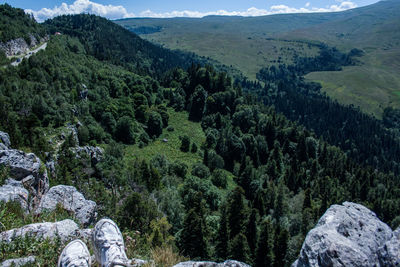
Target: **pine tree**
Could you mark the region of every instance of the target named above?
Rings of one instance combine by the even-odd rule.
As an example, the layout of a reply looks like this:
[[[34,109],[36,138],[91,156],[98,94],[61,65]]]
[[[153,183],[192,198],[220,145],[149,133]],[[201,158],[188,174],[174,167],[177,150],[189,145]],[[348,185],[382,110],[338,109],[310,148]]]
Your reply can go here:
[[[276,197],[274,205],[274,216],[277,221],[279,221],[283,215],[284,217],[285,213],[286,215],[287,205],[285,197],[286,195],[285,193],[286,187],[283,183],[282,181],[281,181],[278,186],[277,194]]]
[[[248,207],[244,197],[244,190],[240,187],[236,187],[231,194],[228,200],[228,223],[230,231],[229,238],[230,236],[230,240],[240,233],[245,232],[247,223],[248,215]]]
[[[250,248],[252,256],[253,256],[254,253],[256,248],[258,235],[257,228],[257,222],[258,212],[256,209],[252,209],[252,210],[247,227],[246,234],[248,242],[248,244]]]
[[[246,236],[242,233],[240,233],[234,237],[229,243],[229,258],[230,258],[246,263],[251,263],[251,254],[250,250]]]
[[[180,238],[179,246],[184,255],[190,256],[190,258],[197,259],[207,259],[209,256],[209,252],[208,237],[209,233],[206,222],[205,218],[206,214],[205,202],[201,193],[198,192],[194,195],[192,204],[190,210],[186,214],[184,220],[183,227]]]
[[[278,228],[276,232],[274,248],[275,261],[274,262],[274,267],[278,267],[285,266],[286,260],[286,255],[288,246],[289,234],[287,230],[285,228],[281,229]]]
[[[209,255],[208,248],[207,235],[207,231],[204,227],[202,215],[197,214],[196,210],[193,207],[185,216],[183,226],[179,242],[179,246],[184,256],[188,256],[193,259],[207,259]]]
[[[227,213],[225,205],[221,207],[221,215],[219,224],[219,228],[217,240],[216,251],[216,255],[219,260],[222,261],[226,260],[228,256],[228,248],[229,234],[228,230]]]
[[[273,242],[272,240],[274,235],[273,230],[272,223],[269,217],[262,224],[260,236],[257,245],[256,255],[254,265],[256,267],[268,267],[273,266],[274,259],[273,246]]]

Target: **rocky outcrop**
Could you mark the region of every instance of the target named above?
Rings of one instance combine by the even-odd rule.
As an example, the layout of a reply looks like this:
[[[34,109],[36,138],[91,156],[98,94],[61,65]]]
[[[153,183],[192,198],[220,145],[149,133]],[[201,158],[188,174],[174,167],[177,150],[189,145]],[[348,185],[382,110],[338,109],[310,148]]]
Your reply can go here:
[[[173,267],[250,267],[250,266],[244,263],[236,261],[230,260],[229,260],[222,263],[208,262],[200,262],[190,261],[179,263]]]
[[[7,179],[5,185],[4,185],[0,187],[0,202],[9,202],[13,201],[19,203],[21,207],[26,213],[29,212],[30,207],[29,206],[29,202],[28,198],[29,196],[29,192],[23,187],[22,182],[11,179]]]
[[[13,56],[23,54],[29,51],[29,46],[26,41],[22,38],[16,38],[18,39],[11,40],[5,43],[0,43],[0,50],[3,50],[7,57],[8,56]]]
[[[7,57],[24,54],[28,52],[30,48],[32,48],[43,42],[47,41],[49,39],[47,35],[45,38],[40,38],[40,40],[38,40],[35,36],[31,35],[29,35],[30,40],[30,44],[28,44],[24,38],[18,38],[4,43],[0,42],[0,50],[4,51]]]
[[[341,205],[332,205],[320,219],[317,224],[307,235],[302,247],[299,259],[291,267],[320,266],[397,266],[390,263],[397,262],[400,257],[399,251],[398,232],[394,234],[390,228],[384,223],[380,221],[374,213],[365,207],[354,203],[346,202]]]
[[[96,203],[90,200],[86,200],[84,196],[79,192],[78,192],[76,188],[72,186],[59,185],[51,188],[43,197],[36,211],[37,213],[41,213],[44,211],[52,211],[56,209],[57,205],[61,205],[65,209],[73,213],[77,220],[85,226],[89,225],[95,221],[97,216],[96,209]]]
[[[4,145],[5,147],[5,149],[7,149],[11,148],[11,144],[9,136],[7,133],[3,132],[0,131],[0,143]]]
[[[71,151],[75,153],[77,159],[80,159],[81,155],[83,154],[88,156],[91,160],[94,165],[101,161],[103,159],[104,151],[101,147],[85,146],[82,147],[79,146],[71,148]]]
[[[15,259],[11,259],[4,261],[0,263],[0,267],[11,267],[28,266],[26,265],[31,266],[35,263],[35,258],[34,256],[30,256],[28,257]]]
[[[22,186],[31,193],[34,206],[39,202],[43,194],[47,192],[49,188],[49,181],[46,168],[41,163],[40,159],[34,153],[26,153],[22,151],[11,149],[11,144],[8,133],[0,132],[0,166],[7,166],[9,169],[9,176],[23,183],[19,184],[14,183],[14,187],[16,184],[18,187]],[[10,192],[10,188],[6,188],[6,192]]]
[[[42,167],[40,159],[36,155],[32,153],[25,153],[25,152],[13,149],[6,150],[0,150],[0,165],[9,167],[9,175],[16,180],[21,181],[23,185],[33,196],[37,202],[43,194],[47,192],[49,188],[49,182],[46,168]]]
[[[400,266],[400,227],[395,231],[393,233],[393,237],[384,244],[384,246],[379,249],[378,254],[379,259],[381,267],[382,266]]]
[[[78,132],[78,128],[80,124],[80,122],[79,122],[76,124],[68,123],[66,129],[67,127],[67,131],[65,134],[64,131],[61,135],[61,139],[65,140],[68,135],[72,135],[73,138],[76,145],[78,146],[79,144]]]
[[[40,239],[42,238],[45,239],[54,239],[58,237],[63,241],[69,240],[71,238],[77,237],[79,234],[79,229],[77,224],[73,220],[67,219],[62,221],[53,223],[49,222],[31,224],[23,226],[24,227],[14,229],[0,233],[0,242],[12,242],[15,238],[29,236]]]

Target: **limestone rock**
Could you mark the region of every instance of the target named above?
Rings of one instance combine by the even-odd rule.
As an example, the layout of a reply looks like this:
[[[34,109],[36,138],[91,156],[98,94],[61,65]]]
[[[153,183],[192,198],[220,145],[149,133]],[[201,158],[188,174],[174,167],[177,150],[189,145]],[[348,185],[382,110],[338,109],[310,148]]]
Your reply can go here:
[[[16,38],[18,39],[11,40],[5,43],[1,43],[0,41],[0,50],[3,50],[7,57],[8,56],[13,56],[23,54],[29,51],[29,46],[26,41],[22,38]]]
[[[51,176],[51,177],[55,177],[56,173],[56,169],[55,166],[56,164],[54,160],[48,160],[45,164],[46,168],[49,172]]]
[[[40,43],[42,43],[49,40],[49,36],[41,37],[39,41],[34,35],[30,34],[29,33],[30,40],[30,44],[28,44],[24,38],[19,38],[7,41],[6,43],[0,42],[0,50],[1,50],[5,52],[6,56],[12,56],[24,54],[28,52],[30,48],[32,48],[36,46]]]
[[[69,239],[77,236],[78,232],[78,225],[73,221],[69,219],[53,223],[49,222],[31,224],[23,226],[24,227],[14,229],[0,233],[0,242],[10,242],[17,237],[23,237],[27,235],[40,239],[41,238],[45,238],[54,239],[58,236],[63,242]]]
[[[46,210],[51,211],[55,210],[58,204],[62,204],[63,208],[74,213],[75,217],[84,225],[88,225],[95,221],[97,216],[96,209],[96,203],[90,200],[86,200],[84,196],[79,192],[78,192],[76,188],[72,186],[59,185],[51,188],[43,197],[36,212],[40,213]]]
[[[92,238],[92,230],[94,229],[80,229],[79,231],[78,229],[77,237],[81,239],[87,244],[91,242]]]
[[[1,143],[8,149],[10,149],[11,148],[11,144],[10,139],[8,133],[2,132],[0,130],[0,143]]]
[[[80,159],[81,155],[84,154],[88,156],[92,161],[92,164],[96,164],[102,160],[104,155],[104,151],[101,147],[85,146],[82,147],[79,146],[71,148],[71,151],[75,153],[76,154],[76,158]]]
[[[250,266],[244,263],[232,260],[228,260],[222,263],[218,263],[205,261],[201,262],[190,261],[178,263],[178,264],[173,267],[250,267]]]
[[[11,259],[4,261],[0,263],[0,267],[12,267],[10,266],[16,267],[21,266],[25,266],[29,264],[29,266],[33,265],[35,262],[35,258],[34,256],[30,256],[28,257],[15,259]]]
[[[20,204],[21,208],[26,212],[30,211],[29,210],[29,201],[28,203],[29,192],[23,187],[22,182],[11,179],[7,179],[5,185],[4,185],[0,187],[0,202],[9,202],[14,201]]]
[[[315,228],[308,233],[302,247],[299,259],[291,267],[316,266],[380,266],[377,250],[393,237],[392,230],[384,223],[380,221],[372,211],[361,205],[348,202],[346,202],[341,205],[332,205],[320,219]]]
[[[139,259],[133,258],[135,259],[131,259],[130,262],[130,266],[135,267],[139,267],[149,263],[149,262],[145,260]]]
[[[76,145],[80,145],[79,144],[78,132],[77,125],[70,123],[68,123],[67,127],[65,128],[67,128],[69,132],[66,134],[68,135],[72,134],[72,136],[76,144]]]
[[[25,152],[13,149],[6,150],[0,150],[0,165],[8,166],[10,169],[10,176],[15,179],[23,182],[24,187],[28,189],[33,196],[39,200],[43,194],[47,192],[49,187],[49,182],[46,169],[41,167],[41,161],[35,154],[31,153],[25,153]]]
[[[389,240],[380,248],[378,252],[379,256],[379,259],[381,266],[400,266],[400,227],[395,231],[393,233],[393,237]]]

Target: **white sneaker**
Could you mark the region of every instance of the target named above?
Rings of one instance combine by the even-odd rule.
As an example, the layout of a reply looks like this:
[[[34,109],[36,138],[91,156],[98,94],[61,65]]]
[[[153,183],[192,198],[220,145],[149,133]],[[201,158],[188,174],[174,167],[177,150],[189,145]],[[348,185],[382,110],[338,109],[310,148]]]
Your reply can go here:
[[[63,250],[59,258],[58,263],[58,267],[90,267],[91,265],[91,259],[90,254],[87,247],[82,241],[78,239],[78,240],[71,241]]]
[[[129,262],[126,255],[124,243],[122,235],[118,227],[112,220],[108,219],[101,219],[95,226],[92,235],[95,256],[98,263],[100,263],[101,267],[125,266],[129,266]]]

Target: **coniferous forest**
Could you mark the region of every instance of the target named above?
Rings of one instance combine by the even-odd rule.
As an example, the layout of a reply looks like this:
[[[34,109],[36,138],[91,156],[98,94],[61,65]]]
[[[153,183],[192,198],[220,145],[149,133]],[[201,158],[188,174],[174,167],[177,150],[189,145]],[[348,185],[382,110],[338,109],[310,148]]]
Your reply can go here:
[[[35,153],[43,162],[55,159],[55,171],[50,174],[50,185],[74,185],[86,198],[97,202],[99,218],[106,216],[116,221],[125,235],[137,235],[132,255],[150,258],[155,249],[168,247],[176,254],[196,260],[223,260],[231,258],[256,266],[289,266],[297,257],[306,234],[330,205],[347,201],[360,203],[375,211],[379,218],[394,228],[400,225],[400,147],[397,110],[386,109],[383,122],[366,114],[352,106],[343,106],[322,93],[320,85],[303,79],[306,73],[317,70],[337,70],[346,65],[356,64],[360,51],[353,50],[346,55],[331,47],[321,46],[319,55],[312,58],[298,58],[293,65],[281,65],[261,69],[258,75],[259,82],[231,78],[229,74],[220,71],[195,55],[168,50],[150,43],[108,20],[92,15],[60,16],[39,25],[21,11],[2,4],[0,20],[6,12],[10,13],[7,21],[26,21],[27,28],[12,31],[18,35],[33,32],[43,35],[42,29],[51,36],[46,49],[23,61],[18,67],[0,68],[0,130],[8,133],[14,148]],[[176,131],[169,125],[178,118],[170,114],[184,114],[186,121],[199,126],[205,141],[198,143],[189,135],[181,135],[178,152],[184,155],[194,155],[199,159],[192,164],[184,158],[172,159],[162,154],[151,157],[141,156],[141,149],[158,145],[162,133]],[[26,224],[30,219],[16,208],[1,204],[2,231]],[[100,146],[105,149],[104,158],[98,162],[86,156],[77,157],[71,149],[78,145]],[[71,133],[61,143],[56,137],[64,127],[77,124],[77,141]],[[15,246],[2,243],[0,247],[0,261],[16,253]],[[39,251],[44,247],[34,248],[20,244],[20,251]],[[1,167],[0,184],[8,177],[7,169]],[[16,37],[1,31],[1,42]],[[139,147],[137,155],[129,157],[129,147]],[[41,259],[45,262],[58,259],[55,255]],[[52,247],[46,253],[60,253]]]

